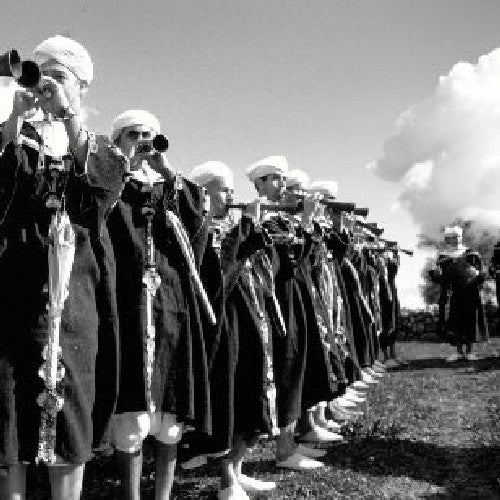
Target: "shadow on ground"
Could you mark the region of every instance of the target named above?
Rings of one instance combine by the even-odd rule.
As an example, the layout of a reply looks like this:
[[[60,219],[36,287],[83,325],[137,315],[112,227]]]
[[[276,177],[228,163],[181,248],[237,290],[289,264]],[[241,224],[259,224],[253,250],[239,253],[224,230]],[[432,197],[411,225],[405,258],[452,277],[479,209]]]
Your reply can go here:
[[[440,488],[440,493],[425,496],[420,498],[435,499],[476,498],[489,499],[500,498],[500,489],[498,481],[500,474],[500,445],[471,448],[446,447],[416,441],[393,439],[370,438],[340,444],[330,450],[322,461],[338,470],[350,471],[369,477],[407,477],[435,485]],[[217,491],[219,483],[217,462],[214,461],[208,465],[189,472],[179,471],[173,490],[173,498],[193,499],[200,498],[209,500],[217,498]],[[97,474],[107,479],[98,485],[93,485],[87,480],[83,499],[107,499],[118,498],[118,480],[116,467],[113,458],[106,458],[89,465],[87,477]],[[273,459],[261,459],[245,463],[245,473],[259,478],[264,474],[277,474],[282,471],[276,468]],[[151,477],[143,477],[142,499],[147,500],[154,498],[154,483]],[[48,499],[46,476],[43,474],[38,480],[38,492],[30,499]],[[146,464],[146,469],[152,470]],[[205,478],[201,483],[199,478]]]
[[[500,490],[497,482],[500,475],[500,445],[468,448],[443,447],[424,442],[404,440],[387,440],[374,438],[357,442],[351,442],[337,446],[324,458],[324,462],[337,468],[347,469],[372,476],[399,476],[427,482],[443,488],[443,495],[434,498],[478,498],[500,498]]]
[[[494,356],[490,356],[472,362],[459,360],[461,361],[449,363],[443,358],[433,358],[415,359],[407,362],[407,364],[394,368],[389,369],[390,372],[399,372],[419,370],[430,369],[446,369],[469,368],[469,373],[481,372],[493,370],[500,370],[500,357]]]

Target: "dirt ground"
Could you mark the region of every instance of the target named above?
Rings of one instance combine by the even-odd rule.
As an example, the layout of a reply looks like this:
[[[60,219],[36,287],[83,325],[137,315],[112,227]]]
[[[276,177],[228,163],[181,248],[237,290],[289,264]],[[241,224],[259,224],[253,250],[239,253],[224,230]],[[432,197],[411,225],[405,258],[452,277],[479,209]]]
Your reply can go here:
[[[344,428],[346,442],[332,446],[324,460],[326,467],[320,470],[300,473],[278,470],[274,464],[274,442],[263,441],[258,444],[244,466],[245,473],[277,481],[278,489],[266,498],[279,499],[361,499],[465,498],[500,499],[500,339],[496,338],[476,350],[482,359],[475,362],[445,363],[444,358],[452,352],[451,347],[437,343],[412,341],[399,344],[400,354],[410,362],[408,366],[391,371],[383,382],[370,391],[368,401],[361,406],[365,414]],[[179,469],[173,497],[179,499],[215,498],[218,486],[217,463],[211,463],[188,474]],[[112,499],[118,496],[118,479],[113,457],[93,461],[87,466],[83,499]],[[143,499],[153,498],[154,484],[154,462],[151,450],[147,448],[143,479]],[[31,499],[47,498],[44,472],[32,470],[30,477]]]

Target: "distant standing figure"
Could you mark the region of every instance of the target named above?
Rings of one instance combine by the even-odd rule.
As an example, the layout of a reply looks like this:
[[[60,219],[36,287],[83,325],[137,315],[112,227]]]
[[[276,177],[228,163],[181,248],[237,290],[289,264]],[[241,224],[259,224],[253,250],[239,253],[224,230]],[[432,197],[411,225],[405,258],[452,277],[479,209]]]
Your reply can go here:
[[[447,322],[445,317],[444,329],[451,333],[449,339],[451,344],[456,346],[457,352],[449,357],[446,361],[453,362],[461,359],[476,360],[477,356],[472,353],[472,347],[475,342],[488,340],[488,331],[483,307],[480,294],[480,288],[485,278],[479,254],[465,247],[462,242],[463,233],[461,227],[446,227],[445,232],[446,250],[439,255],[436,269],[430,272],[431,279],[442,286],[441,297],[447,297],[450,289],[451,293],[449,300],[449,312]],[[465,345],[466,351],[462,351]]]
[[[491,276],[495,279],[496,288],[497,308],[497,315],[500,319],[500,240],[494,245],[493,255],[491,260],[490,271]]]

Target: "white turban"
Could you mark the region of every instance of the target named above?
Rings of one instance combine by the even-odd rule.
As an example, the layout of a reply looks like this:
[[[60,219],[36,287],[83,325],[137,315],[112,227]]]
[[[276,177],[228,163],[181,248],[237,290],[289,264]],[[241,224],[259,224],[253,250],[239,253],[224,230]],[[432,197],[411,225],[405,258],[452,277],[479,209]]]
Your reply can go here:
[[[230,168],[222,162],[218,161],[208,161],[195,167],[191,172],[189,176],[190,179],[201,186],[205,185],[214,179],[220,180],[224,187],[233,190],[233,174]]]
[[[286,177],[288,170],[288,163],[286,157],[282,156],[269,156],[249,166],[246,171],[248,179],[253,182],[258,178],[264,177],[271,174],[278,174]]]
[[[93,63],[86,49],[79,43],[69,38],[58,35],[47,39],[38,45],[34,51],[35,59],[38,64],[42,64],[50,60],[54,60],[66,67],[75,74],[79,80],[89,85],[93,78]]]
[[[452,226],[450,227],[445,227],[444,233],[445,237],[448,236],[453,236],[462,237],[463,235],[463,231],[461,227],[457,226]]]
[[[338,186],[337,182],[333,181],[312,181],[309,187],[309,191],[319,193],[325,195],[329,197],[336,197],[338,193]]]
[[[287,187],[297,186],[300,189],[307,189],[309,181],[309,177],[307,173],[300,169],[294,169],[287,172],[286,178],[286,183]]]
[[[150,112],[142,110],[127,110],[119,115],[113,120],[111,134],[112,141],[114,142],[124,128],[140,125],[149,127],[155,134],[160,134],[160,124],[157,118]]]

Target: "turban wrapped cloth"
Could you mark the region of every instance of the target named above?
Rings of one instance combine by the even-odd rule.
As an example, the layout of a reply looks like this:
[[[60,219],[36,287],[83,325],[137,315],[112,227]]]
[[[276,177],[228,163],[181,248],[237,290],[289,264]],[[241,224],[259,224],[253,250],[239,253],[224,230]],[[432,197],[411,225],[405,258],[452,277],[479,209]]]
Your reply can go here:
[[[309,178],[308,174],[304,171],[300,169],[293,169],[288,172],[286,176],[286,183],[287,187],[297,186],[300,189],[307,189],[309,182]]]
[[[328,196],[326,197],[331,197],[335,198],[338,193],[338,186],[337,182],[333,181],[321,181],[317,180],[312,182],[309,187],[309,191],[322,194]]]
[[[286,177],[288,173],[288,163],[286,157],[282,156],[269,156],[249,166],[246,171],[247,177],[252,182],[259,178],[266,177],[267,175],[276,174]]]
[[[189,175],[190,179],[201,186],[203,186],[215,179],[219,180],[225,188],[233,190],[233,175],[231,170],[225,163],[218,161],[208,161],[195,167]]]
[[[463,235],[463,231],[461,227],[459,226],[448,226],[450,227],[445,227],[444,232],[445,237],[449,236],[453,236],[462,237]]]
[[[150,112],[143,110],[127,110],[119,115],[113,120],[111,134],[112,141],[114,142],[124,128],[141,125],[149,128],[156,134],[160,134],[160,124],[158,119]]]
[[[50,60],[54,60],[67,68],[81,81],[89,85],[93,78],[93,64],[89,54],[85,48],[79,43],[69,38],[58,35],[45,40],[36,47],[34,51],[35,59],[38,64],[43,64]]]

